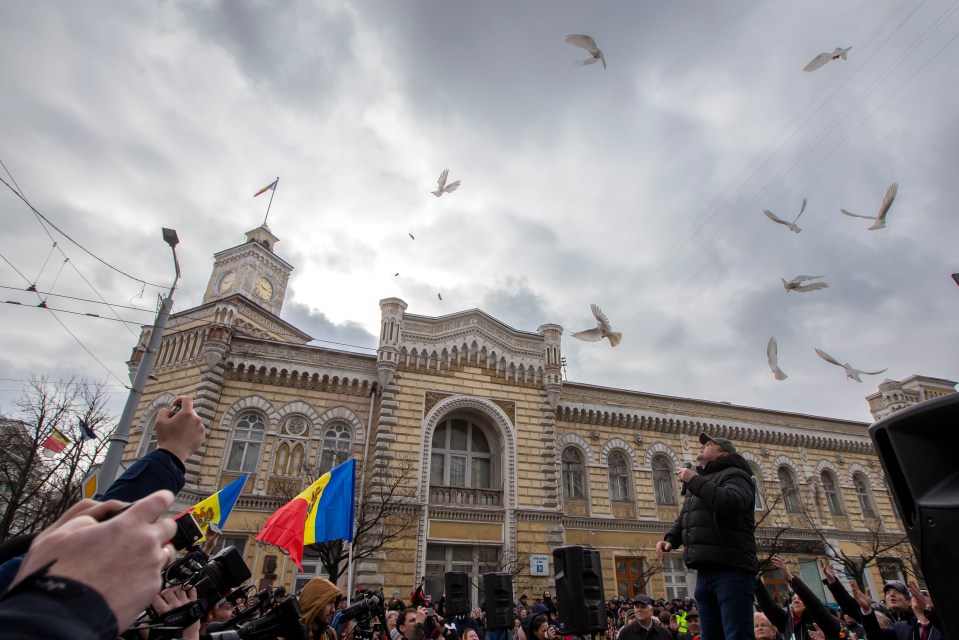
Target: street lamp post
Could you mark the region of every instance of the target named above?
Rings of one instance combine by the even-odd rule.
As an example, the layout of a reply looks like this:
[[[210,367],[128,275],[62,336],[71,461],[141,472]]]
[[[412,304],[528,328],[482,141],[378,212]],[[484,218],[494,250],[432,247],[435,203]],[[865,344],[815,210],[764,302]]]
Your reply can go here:
[[[101,495],[116,479],[120,461],[126,445],[129,440],[129,434],[134,415],[141,399],[144,387],[151,373],[169,316],[173,306],[173,295],[180,277],[180,271],[175,248],[179,241],[175,230],[162,228],[163,240],[169,245],[173,253],[176,276],[166,297],[161,300],[161,305],[154,323],[149,343],[138,365],[126,403],[117,426],[111,439],[109,447],[101,467],[98,481],[99,491]]]

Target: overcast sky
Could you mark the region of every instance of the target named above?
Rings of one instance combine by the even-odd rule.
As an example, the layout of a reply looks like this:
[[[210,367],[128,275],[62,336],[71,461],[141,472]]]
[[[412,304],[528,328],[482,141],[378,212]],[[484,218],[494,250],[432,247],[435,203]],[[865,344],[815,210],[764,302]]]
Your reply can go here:
[[[399,296],[415,314],[440,315],[477,307],[523,331],[551,321],[563,325],[568,380],[868,422],[865,398],[881,380],[917,374],[957,379],[959,291],[949,274],[959,270],[957,201],[959,154],[959,18],[949,0],[764,2],[336,2],[221,2],[19,2],[0,5],[0,158],[33,205],[91,253],[136,278],[168,286],[174,270],[160,227],[177,229],[183,278],[174,300],[178,311],[200,304],[216,251],[238,244],[263,218],[270,194],[251,195],[280,175],[269,219],[279,255],[295,266],[282,317],[319,339],[375,348],[381,297]],[[38,297],[21,290],[32,282],[41,291],[153,310],[157,292],[111,270],[53,231],[58,251],[26,204],[0,184],[2,298],[24,306],[0,305],[0,410],[5,411],[29,374],[123,382],[138,326],[33,308]],[[625,338],[619,347],[577,341],[568,334],[594,326],[589,303],[599,304]],[[892,182],[901,185],[884,230],[868,231],[869,221],[841,216],[839,209],[874,215]],[[574,66],[588,54],[564,42],[571,32],[593,36],[609,66]],[[814,346],[861,369],[889,371],[858,384],[816,356]],[[786,294],[779,280],[825,273],[826,290]],[[50,296],[48,307],[114,317],[104,305]],[[851,45],[850,57],[807,74],[801,70],[816,54]],[[764,360],[768,337],[776,336],[786,381],[775,381]],[[805,196],[809,202],[796,234],[764,218],[764,207],[791,221]],[[444,167],[462,188],[438,199],[429,194]],[[151,313],[117,308],[121,318],[147,323]],[[113,385],[117,414],[126,391]]]

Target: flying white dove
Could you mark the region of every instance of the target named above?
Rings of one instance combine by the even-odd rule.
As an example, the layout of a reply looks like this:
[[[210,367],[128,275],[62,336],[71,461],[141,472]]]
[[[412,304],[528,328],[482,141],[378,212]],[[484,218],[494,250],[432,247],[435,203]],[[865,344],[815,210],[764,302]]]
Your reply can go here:
[[[846,60],[848,51],[853,47],[842,48],[836,47],[832,53],[827,53],[825,52],[818,55],[804,67],[803,71],[808,73],[816,70],[822,67],[831,61],[839,59]]]
[[[438,181],[438,190],[430,192],[438,198],[444,193],[451,193],[457,189],[460,185],[462,181],[458,180],[450,184],[446,184],[449,171],[448,169],[444,169],[440,175]]]
[[[622,334],[618,332],[613,332],[608,319],[599,307],[595,304],[591,304],[592,313],[597,320],[597,327],[592,329],[578,332],[572,334],[573,337],[583,341],[592,342],[599,341],[606,337],[609,340],[611,347],[615,347],[621,342]]]
[[[796,223],[806,208],[807,198],[804,198],[799,212],[793,221],[789,222],[781,219],[769,210],[764,208],[764,214],[771,220],[779,224],[785,225],[788,228],[793,232],[797,233],[801,233],[801,228],[796,225]]]
[[[582,62],[576,62],[573,64],[587,65],[596,63],[597,61],[601,61],[605,70],[607,64],[603,52],[597,46],[593,38],[589,36],[580,34],[571,34],[566,37],[567,42],[577,47],[585,49],[592,57]]]
[[[815,348],[815,352],[824,360],[829,363],[844,368],[848,379],[853,379],[858,382],[862,383],[860,376],[860,374],[867,375],[878,375],[883,373],[888,369],[870,372],[856,369],[847,363],[843,364],[825,352],[818,348]]]
[[[885,218],[897,194],[898,188],[898,183],[893,183],[888,187],[877,216],[870,216],[855,214],[843,209],[840,210],[842,214],[849,216],[874,220],[874,224],[867,230],[876,230],[885,228]]]
[[[804,285],[804,281],[818,279],[824,277],[824,275],[813,276],[803,275],[799,275],[789,281],[781,278],[784,288],[787,293],[791,291],[802,292],[816,291],[821,289],[828,288],[828,284],[824,282],[815,282]]]
[[[777,380],[785,380],[788,376],[778,367],[778,346],[775,337],[771,337],[768,342],[766,351],[767,357],[767,361],[772,372]]]

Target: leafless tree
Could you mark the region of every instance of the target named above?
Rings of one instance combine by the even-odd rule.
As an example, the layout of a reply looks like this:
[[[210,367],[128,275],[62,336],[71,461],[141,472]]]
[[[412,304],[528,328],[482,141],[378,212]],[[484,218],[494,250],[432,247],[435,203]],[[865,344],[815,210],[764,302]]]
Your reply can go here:
[[[0,482],[6,489],[0,493],[0,540],[44,529],[81,497],[81,481],[104,450],[116,423],[106,410],[106,395],[102,384],[92,384],[74,379],[52,383],[45,377],[31,377],[21,397],[12,404],[15,410],[10,416],[0,416]],[[45,456],[42,444],[56,429],[69,440],[66,448],[50,457]],[[85,440],[80,436],[79,423],[81,419],[99,436],[94,440]]]

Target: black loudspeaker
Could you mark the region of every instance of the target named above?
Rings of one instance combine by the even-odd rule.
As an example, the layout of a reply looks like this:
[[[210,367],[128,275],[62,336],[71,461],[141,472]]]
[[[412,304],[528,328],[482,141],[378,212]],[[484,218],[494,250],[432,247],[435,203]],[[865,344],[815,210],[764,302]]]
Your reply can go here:
[[[599,553],[597,549],[574,545],[553,549],[553,555],[556,583],[556,597],[562,635],[586,635],[596,632],[603,632],[607,629],[606,609]]]
[[[469,584],[469,578],[467,573],[463,572],[447,572],[445,575],[445,592],[446,596],[445,605],[445,611],[447,616],[452,615],[464,615],[469,613],[470,609]]]
[[[506,573],[485,573],[484,578],[485,605],[487,612],[486,630],[506,630],[512,628],[514,619],[513,606],[512,575]]]
[[[956,460],[956,453],[959,448],[959,394],[953,394],[908,407],[873,424],[869,429],[895,502],[944,628],[944,637],[959,638],[959,591],[955,587],[955,577],[959,571],[959,547],[956,543],[956,533],[959,529],[959,465]]]

